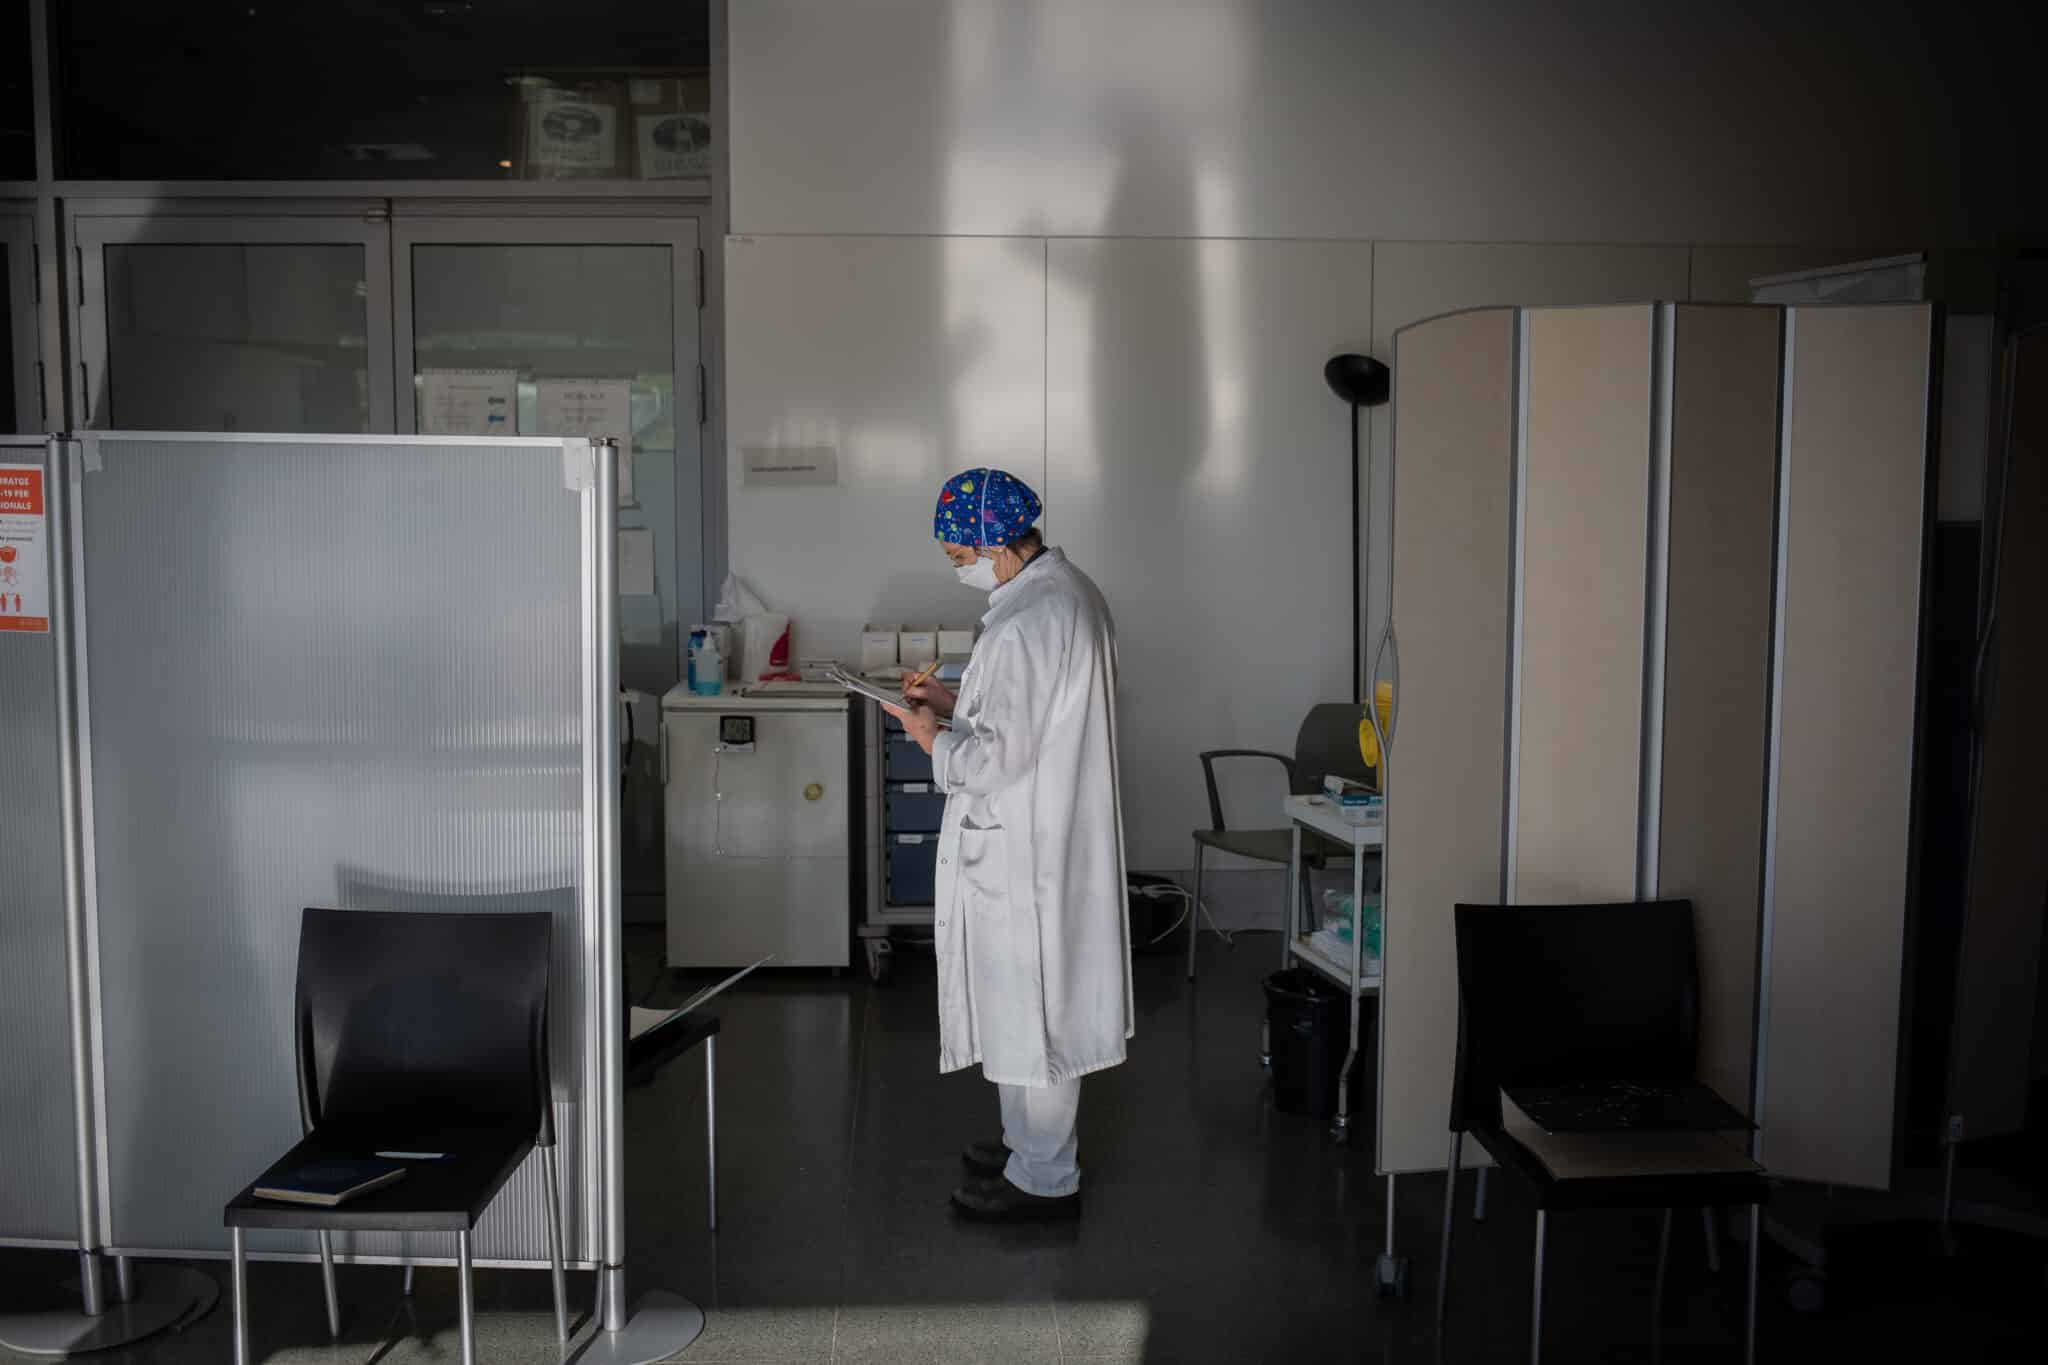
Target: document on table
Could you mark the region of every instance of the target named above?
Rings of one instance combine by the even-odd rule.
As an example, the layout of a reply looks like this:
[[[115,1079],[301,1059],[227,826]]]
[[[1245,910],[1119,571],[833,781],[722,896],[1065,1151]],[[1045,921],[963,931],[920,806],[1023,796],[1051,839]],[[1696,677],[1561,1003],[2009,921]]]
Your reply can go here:
[[[634,503],[631,382],[624,379],[543,379],[536,381],[536,434],[554,436],[579,436],[615,440],[618,445],[618,501],[622,506]]]
[[[654,1009],[635,1007],[630,1009],[629,1039],[636,1039],[680,1016],[686,1014],[711,1000],[772,959],[771,953],[716,983],[701,989],[678,1007],[667,1009]]]
[[[430,369],[421,371],[419,397],[419,431],[426,435],[516,435],[517,378],[514,371]]]

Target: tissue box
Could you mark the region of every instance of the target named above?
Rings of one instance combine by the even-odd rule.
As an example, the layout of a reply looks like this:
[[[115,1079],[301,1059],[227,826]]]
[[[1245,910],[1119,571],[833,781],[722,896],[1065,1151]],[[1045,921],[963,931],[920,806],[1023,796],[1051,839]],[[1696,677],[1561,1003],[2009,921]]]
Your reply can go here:
[[[859,668],[865,673],[876,673],[899,666],[897,627],[871,625],[863,627]]]
[[[898,637],[898,663],[905,668],[920,669],[940,657],[938,645],[938,627],[921,627],[905,626],[900,629]]]
[[[941,627],[937,633],[937,658],[965,658],[971,653],[977,633],[974,628],[957,629]]]

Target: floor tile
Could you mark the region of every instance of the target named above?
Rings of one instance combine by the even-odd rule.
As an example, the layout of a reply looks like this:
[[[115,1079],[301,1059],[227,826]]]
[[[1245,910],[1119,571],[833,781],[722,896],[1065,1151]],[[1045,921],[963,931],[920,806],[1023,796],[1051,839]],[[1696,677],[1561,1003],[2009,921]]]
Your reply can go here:
[[[1051,1304],[894,1308],[847,1308],[840,1312],[834,1347],[835,1365],[1033,1365],[1061,1360],[1058,1332]]]

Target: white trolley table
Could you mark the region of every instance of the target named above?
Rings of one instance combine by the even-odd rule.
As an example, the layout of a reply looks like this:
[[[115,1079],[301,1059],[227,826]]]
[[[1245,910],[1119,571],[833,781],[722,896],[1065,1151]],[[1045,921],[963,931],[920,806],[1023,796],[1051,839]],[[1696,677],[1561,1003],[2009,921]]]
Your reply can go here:
[[[1365,854],[1384,847],[1384,820],[1353,821],[1329,798],[1291,795],[1283,800],[1283,812],[1289,820],[1292,836],[1287,904],[1290,922],[1282,936],[1282,969],[1297,962],[1310,967],[1349,992],[1349,1045],[1339,1086],[1335,1127],[1341,1134],[1349,1124],[1350,1074],[1358,1058],[1362,997],[1379,992],[1381,977],[1377,967],[1368,975],[1364,959],[1363,900]],[[1348,962],[1328,952],[1310,940],[1315,926],[1300,923],[1303,829],[1308,829],[1349,848],[1352,860],[1352,921],[1351,950]]]
[[[1369,974],[1365,963],[1363,914],[1366,855],[1385,849],[1384,812],[1369,820],[1353,820],[1331,798],[1295,795],[1283,799],[1282,808],[1292,833],[1287,900],[1288,922],[1282,935],[1282,969],[1298,963],[1310,967],[1349,993],[1349,1045],[1340,1079],[1334,1129],[1341,1138],[1349,1129],[1351,1073],[1358,1060],[1363,997],[1381,992],[1383,965],[1376,965]],[[1333,955],[1311,941],[1314,926],[1300,923],[1303,829],[1310,830],[1349,849],[1352,861],[1352,929],[1349,960]],[[1384,1296],[1407,1297],[1407,1258],[1394,1256],[1393,1242],[1394,1175],[1387,1174],[1385,1247],[1377,1267],[1378,1291]],[[1385,959],[1386,914],[1383,907],[1381,964]]]

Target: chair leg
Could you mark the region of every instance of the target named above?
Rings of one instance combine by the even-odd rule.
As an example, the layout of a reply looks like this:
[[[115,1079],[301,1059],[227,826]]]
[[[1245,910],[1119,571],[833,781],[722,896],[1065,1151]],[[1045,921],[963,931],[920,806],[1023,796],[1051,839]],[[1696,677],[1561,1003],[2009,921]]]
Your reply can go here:
[[[1490,1167],[1482,1165],[1476,1171],[1476,1193],[1473,1220],[1476,1224],[1486,1221],[1488,1182]]]
[[[1721,1268],[1720,1246],[1715,1223],[1715,1211],[1712,1207],[1702,1208],[1702,1215],[1707,1261],[1710,1272],[1718,1276]]]
[[[231,1276],[233,1357],[234,1365],[249,1365],[250,1356],[248,1339],[247,1274],[244,1232],[240,1227],[231,1228],[231,1249],[232,1261]]]
[[[1539,1208],[1536,1216],[1535,1249],[1530,1333],[1532,1365],[1541,1365],[1542,1319],[1547,1212]]]
[[[475,1365],[474,1306],[472,1275],[471,1235],[468,1230],[458,1231],[458,1257],[461,1352],[462,1365]]]
[[[715,1232],[718,1225],[717,1135],[716,1118],[716,1071],[715,1058],[716,1040],[714,1036],[705,1038],[707,1130],[707,1147],[709,1228]]]
[[[1193,881],[1193,898],[1190,904],[1188,917],[1187,980],[1194,981],[1196,972],[1195,963],[1204,876],[1204,846],[1197,841],[1195,848],[1195,857]]]
[[[1672,1224],[1672,1210],[1667,1207],[1661,1217],[1653,1295],[1651,1332],[1654,1358],[1661,1360],[1661,1326],[1669,1244]]]
[[[1445,1320],[1457,1186],[1460,1172],[1463,1132],[1453,1131],[1451,1139],[1450,1153],[1446,1171],[1446,1181],[1439,1268],[1438,1288],[1435,1321],[1440,1330]]]
[[[551,1144],[542,1149],[545,1179],[547,1184],[547,1232],[558,1343],[565,1346],[568,1339],[562,1225],[557,1149]]]
[[[1749,1211],[1748,1235],[1747,1298],[1744,1357],[1746,1365],[1754,1365],[1755,1358],[1761,1237],[1761,1205],[1751,1204]]]
[[[330,1337],[338,1339],[340,1335],[340,1312],[331,1231],[321,1230],[318,1234],[321,1258],[323,1285]]]

